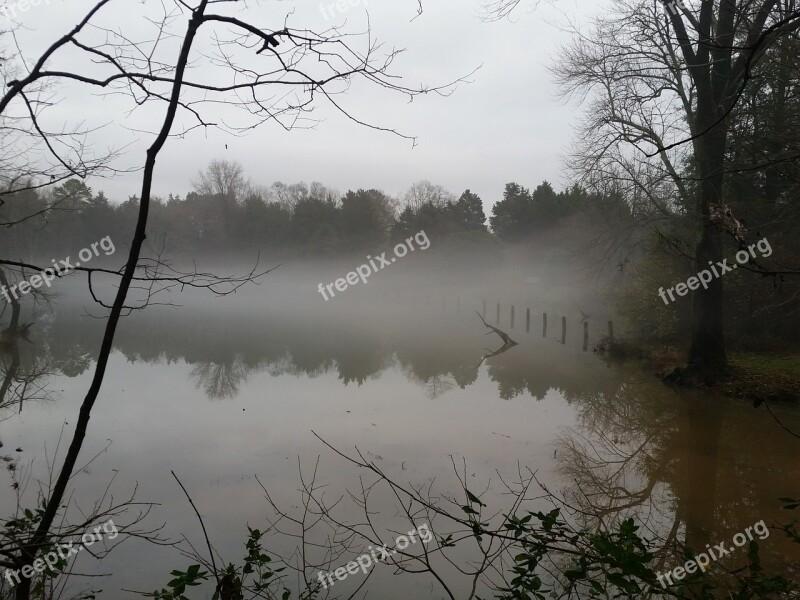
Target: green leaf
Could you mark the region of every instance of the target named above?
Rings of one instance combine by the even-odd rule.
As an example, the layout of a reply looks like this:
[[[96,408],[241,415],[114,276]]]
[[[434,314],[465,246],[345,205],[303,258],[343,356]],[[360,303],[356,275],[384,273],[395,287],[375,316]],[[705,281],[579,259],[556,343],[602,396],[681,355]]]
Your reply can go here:
[[[470,490],[465,489],[466,494],[470,502],[475,503],[476,503],[480,506],[486,507],[484,506],[487,506],[483,503],[482,503],[480,499],[469,491]]]

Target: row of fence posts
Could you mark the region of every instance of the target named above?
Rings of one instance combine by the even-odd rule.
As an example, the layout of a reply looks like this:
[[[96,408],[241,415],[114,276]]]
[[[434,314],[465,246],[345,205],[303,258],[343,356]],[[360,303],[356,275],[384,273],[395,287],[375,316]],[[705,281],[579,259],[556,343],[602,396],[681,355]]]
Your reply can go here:
[[[588,351],[589,329],[589,325],[588,320],[583,320],[583,351]],[[561,344],[566,344],[567,326],[567,316],[561,316]],[[547,337],[548,321],[548,315],[545,311],[542,315],[542,338]],[[531,309],[526,307],[525,331],[528,335],[531,330]],[[515,325],[515,304],[510,305],[510,329],[514,331]],[[501,304],[497,302],[496,306],[495,325],[499,327],[500,323]],[[609,319],[608,324],[608,335],[610,339],[614,338],[613,321]],[[484,299],[482,314],[483,318],[486,319],[487,307],[486,301]],[[460,299],[457,299],[457,306],[460,315]],[[443,297],[443,307],[445,306]]]
[[[583,320],[583,350],[587,352],[588,348],[589,333],[588,328],[589,324],[587,320]],[[567,316],[561,316],[561,343],[566,345],[567,323]],[[546,312],[542,314],[542,337],[547,337],[548,321],[548,315]],[[515,325],[515,304],[510,305],[510,329],[514,331]],[[526,325],[525,330],[529,335],[531,327],[531,308],[526,308]],[[499,327],[500,323],[501,309],[501,303],[496,304],[495,324]],[[613,320],[608,320],[608,337],[612,340],[614,336],[613,325]],[[486,320],[487,308],[487,304],[484,299],[482,302],[482,317]],[[461,315],[461,306],[460,297],[456,297],[456,307],[457,315]],[[446,312],[447,300],[446,296],[442,296],[442,312]],[[417,296],[413,294],[413,307],[417,307]],[[431,296],[429,293],[426,297],[426,305],[430,304]],[[396,297],[397,301],[401,299],[401,295],[398,291]]]

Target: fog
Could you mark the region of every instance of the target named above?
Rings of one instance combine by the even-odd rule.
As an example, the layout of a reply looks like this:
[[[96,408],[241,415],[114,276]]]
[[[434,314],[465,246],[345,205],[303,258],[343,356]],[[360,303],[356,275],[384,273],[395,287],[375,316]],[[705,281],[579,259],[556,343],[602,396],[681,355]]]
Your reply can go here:
[[[0,457],[0,599],[40,600],[149,597],[164,600],[241,600],[615,598],[792,598],[800,593],[797,442],[800,437],[800,237],[800,42],[798,1],[670,3],[621,0],[596,4],[507,0],[422,2],[250,0],[0,0]]]

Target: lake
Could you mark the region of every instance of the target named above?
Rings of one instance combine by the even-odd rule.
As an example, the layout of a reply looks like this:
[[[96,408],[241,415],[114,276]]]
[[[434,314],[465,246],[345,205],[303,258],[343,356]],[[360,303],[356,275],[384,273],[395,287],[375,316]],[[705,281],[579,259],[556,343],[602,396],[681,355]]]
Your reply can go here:
[[[509,501],[502,482],[517,480],[523,467],[534,471],[539,482],[575,509],[570,517],[580,521],[580,510],[601,514],[607,524],[634,515],[647,536],[677,539],[698,548],[728,540],[760,520],[772,525],[790,520],[777,498],[796,495],[800,471],[796,440],[780,429],[767,411],[735,399],[671,389],[641,366],[614,362],[592,351],[612,315],[589,316],[589,349],[583,350],[583,328],[578,311],[543,298],[527,282],[503,297],[412,282],[372,283],[323,302],[311,277],[295,279],[276,272],[262,284],[220,299],[193,290],[154,298],[181,307],[154,306],[123,319],[103,387],[93,413],[72,488],[70,516],[74,523],[101,498],[155,504],[139,528],[159,529],[162,536],[178,542],[184,534],[201,554],[207,555],[197,516],[170,472],[174,470],[190,494],[221,557],[241,560],[248,526],[264,530],[275,515],[261,485],[279,507],[295,515],[303,509],[302,481],[312,481],[330,501],[345,494],[335,511],[344,522],[363,522],[364,515],[345,490],[359,494],[365,473],[335,453],[320,440],[351,456],[358,450],[395,481],[445,494],[459,494],[458,476],[494,510],[503,510]],[[30,344],[22,342],[14,387],[26,400],[5,405],[0,431],[3,453],[12,458],[20,491],[12,489],[11,471],[6,472],[2,504],[4,515],[13,513],[19,492],[24,507],[33,505],[39,485],[50,478],[49,464],[60,464],[91,375],[104,323],[79,282],[65,284],[51,311],[37,315]],[[168,583],[171,570],[192,564],[176,550],[130,537],[100,562],[84,552],[69,563],[76,574],[105,575],[102,579],[70,578],[69,592],[103,589],[102,598],[135,597],[125,590],[152,590]],[[371,570],[367,598],[447,598],[432,576],[392,575],[392,569],[382,564]],[[763,563],[793,574],[800,565],[800,548],[777,531],[760,543]],[[403,530],[396,497],[376,489],[371,507],[384,543]],[[503,343],[480,322],[486,301],[486,322],[495,325],[497,303],[502,304],[499,326],[519,344],[488,358]],[[269,553],[291,553],[296,540],[269,533],[264,540]],[[800,430],[800,413],[794,405],[771,407],[786,425]],[[471,582],[445,567],[447,585],[464,596]],[[333,587],[334,595],[351,591],[365,581],[362,572]],[[330,567],[342,566],[367,550],[356,544]],[[746,549],[740,549],[721,562],[744,565]],[[437,517],[428,523],[437,536],[449,526]],[[566,342],[561,341],[561,315],[569,318]],[[14,365],[8,354],[2,355],[3,375]],[[470,550],[456,550],[455,559],[470,561]],[[663,563],[666,570],[680,564],[672,557]],[[510,324],[510,304],[515,304],[515,327]]]

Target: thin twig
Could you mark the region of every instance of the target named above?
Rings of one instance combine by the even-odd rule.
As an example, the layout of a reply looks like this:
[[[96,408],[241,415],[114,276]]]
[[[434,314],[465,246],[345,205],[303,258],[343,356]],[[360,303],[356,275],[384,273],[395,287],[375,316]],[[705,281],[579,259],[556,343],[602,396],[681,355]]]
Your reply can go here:
[[[217,591],[222,586],[218,575],[214,557],[214,552],[205,527],[203,519],[188,492],[178,477],[172,469],[171,473],[181,488],[197,516],[201,526],[209,553],[215,579],[217,583]]]

